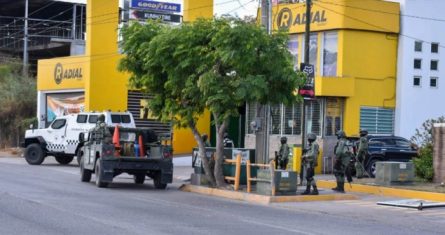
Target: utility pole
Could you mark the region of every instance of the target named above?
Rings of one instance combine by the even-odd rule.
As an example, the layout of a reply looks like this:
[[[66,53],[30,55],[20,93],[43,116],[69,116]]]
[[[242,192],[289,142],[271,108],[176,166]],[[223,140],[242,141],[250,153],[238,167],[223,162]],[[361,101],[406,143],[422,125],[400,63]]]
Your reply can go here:
[[[73,5],[72,20],[72,25],[71,34],[72,34],[71,36],[73,40],[76,40],[76,26],[77,10],[77,4],[75,4]]]
[[[309,64],[310,58],[309,54],[310,48],[310,33],[311,13],[311,0],[306,0],[306,9],[305,36],[305,40],[304,47],[305,45],[304,52],[304,62],[305,64]],[[301,145],[303,150],[305,148],[306,130],[306,104],[305,99],[303,99],[302,120],[302,134],[301,132],[302,140]]]
[[[26,76],[28,75],[28,65],[29,61],[28,54],[28,0],[25,0],[25,9],[24,34],[23,58],[23,75]]]
[[[260,127],[255,133],[256,139],[256,150],[257,162],[267,163],[269,159],[269,146],[270,114],[270,105],[264,105],[257,103],[256,106],[256,121]],[[271,14],[272,7],[271,4],[271,0],[261,0],[261,22],[266,29],[269,35],[272,31]]]

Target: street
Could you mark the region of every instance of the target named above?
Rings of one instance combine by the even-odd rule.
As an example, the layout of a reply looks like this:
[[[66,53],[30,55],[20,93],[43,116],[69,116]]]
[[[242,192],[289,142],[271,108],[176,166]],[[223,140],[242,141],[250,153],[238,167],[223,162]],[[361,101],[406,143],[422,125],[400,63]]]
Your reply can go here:
[[[349,201],[332,201],[320,202],[276,203],[267,206],[247,203],[182,192],[178,190],[191,170],[189,166],[175,166],[175,176],[174,183],[169,185],[166,190],[155,190],[150,179],[143,185],[135,185],[130,175],[120,175],[109,188],[97,188],[93,182],[81,183],[77,165],[74,160],[69,166],[60,166],[49,156],[41,166],[29,166],[22,157],[2,157],[0,161],[0,234],[232,234],[387,234],[443,234],[445,230],[445,208],[432,208],[421,211],[410,209],[379,206],[375,202],[395,199],[360,194],[361,200]]]

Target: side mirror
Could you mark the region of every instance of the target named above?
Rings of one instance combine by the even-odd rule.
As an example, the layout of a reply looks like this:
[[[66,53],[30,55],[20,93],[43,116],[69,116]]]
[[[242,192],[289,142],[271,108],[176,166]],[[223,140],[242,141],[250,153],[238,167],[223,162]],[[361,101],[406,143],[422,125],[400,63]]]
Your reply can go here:
[[[85,134],[84,133],[80,133],[79,136],[79,143],[81,143],[85,142]]]

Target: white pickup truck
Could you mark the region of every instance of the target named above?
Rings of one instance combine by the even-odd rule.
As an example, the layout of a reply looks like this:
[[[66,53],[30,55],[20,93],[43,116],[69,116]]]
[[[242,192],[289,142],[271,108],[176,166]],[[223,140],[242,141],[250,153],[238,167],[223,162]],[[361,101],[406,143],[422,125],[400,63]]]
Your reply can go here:
[[[79,142],[79,133],[86,133],[91,129],[95,127],[99,115],[104,114],[106,126],[114,126],[118,125],[122,127],[135,128],[135,123],[132,114],[129,112],[107,112],[100,112],[80,113],[57,117],[50,125],[48,128],[42,129],[30,129],[25,132],[25,139],[21,146],[25,148],[24,155],[27,162],[31,165],[40,165],[44,160],[46,156],[54,156],[57,162],[64,165],[70,163],[77,154],[80,147]],[[81,159],[77,159],[79,163]]]

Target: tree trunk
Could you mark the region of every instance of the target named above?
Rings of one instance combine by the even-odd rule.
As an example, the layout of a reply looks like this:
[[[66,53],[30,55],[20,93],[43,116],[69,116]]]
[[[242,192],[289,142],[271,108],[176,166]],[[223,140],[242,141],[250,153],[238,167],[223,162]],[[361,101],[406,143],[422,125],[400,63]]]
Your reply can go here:
[[[226,184],[224,178],[223,172],[224,156],[224,152],[223,137],[226,129],[227,123],[227,121],[224,121],[221,125],[215,120],[218,120],[218,114],[214,114],[214,116],[216,131],[217,136],[216,141],[216,149],[215,156],[216,154],[215,165],[215,175],[217,187],[222,188],[226,187]]]
[[[211,187],[215,187],[217,185],[215,179],[215,177],[212,171],[211,170],[209,163],[209,159],[206,157],[205,146],[200,134],[197,129],[195,125],[190,124],[190,127],[194,136],[194,137],[198,144],[199,150],[199,156],[202,162],[207,179],[209,182]]]

